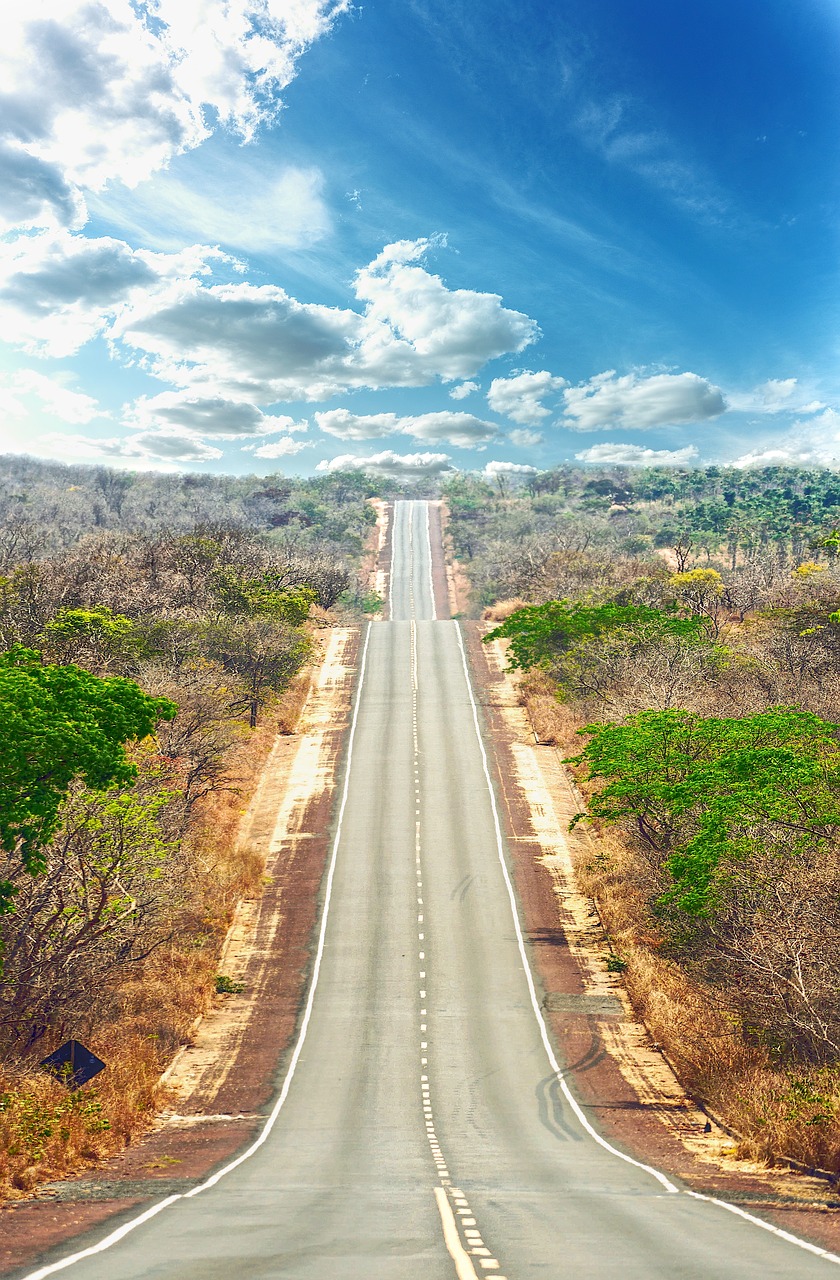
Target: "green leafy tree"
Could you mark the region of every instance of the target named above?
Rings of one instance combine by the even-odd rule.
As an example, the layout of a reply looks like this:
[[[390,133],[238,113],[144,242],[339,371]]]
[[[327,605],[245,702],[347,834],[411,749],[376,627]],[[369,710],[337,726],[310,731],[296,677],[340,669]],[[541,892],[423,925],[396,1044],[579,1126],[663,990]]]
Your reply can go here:
[[[214,574],[213,585],[214,591],[224,611],[230,615],[244,617],[265,617],[297,627],[307,620],[311,607],[316,601],[316,593],[309,585],[299,585],[292,587],[279,587],[273,574],[269,570],[259,577],[243,578],[232,569],[223,569]]]
[[[44,628],[42,639],[49,656],[60,663],[76,662],[101,668],[133,662],[144,655],[147,646],[140,628],[128,617],[103,606],[96,606],[89,608],[61,608]]]
[[[621,605],[613,602],[591,605],[561,600],[520,608],[485,637],[485,643],[498,639],[510,640],[509,657],[512,666],[526,670],[536,666],[548,666],[558,657],[587,641],[612,633],[619,633],[651,644],[667,636],[697,637],[701,629],[696,619],[685,618],[643,605]]]
[[[169,699],[148,697],[134,682],[118,677],[101,678],[75,666],[43,664],[39,652],[18,647],[0,656],[0,719],[4,728],[0,741],[0,847],[19,856],[28,872],[36,875],[43,867],[43,849],[58,827],[60,806],[73,780],[78,778],[97,789],[133,781],[137,769],[127,758],[125,744],[153,733],[158,720],[174,718],[177,708]],[[0,912],[11,910],[13,891],[8,881],[0,881]]]
[[[588,780],[602,780],[605,785],[591,796],[589,816],[608,822],[632,820],[645,843],[658,854],[671,882],[661,904],[698,917],[715,913],[731,869],[772,848],[788,860],[833,848],[840,836],[840,727],[799,709],[775,708],[744,718],[706,718],[679,710],[645,711],[620,724],[589,725],[581,732],[592,736],[587,748],[573,761],[586,766]]]

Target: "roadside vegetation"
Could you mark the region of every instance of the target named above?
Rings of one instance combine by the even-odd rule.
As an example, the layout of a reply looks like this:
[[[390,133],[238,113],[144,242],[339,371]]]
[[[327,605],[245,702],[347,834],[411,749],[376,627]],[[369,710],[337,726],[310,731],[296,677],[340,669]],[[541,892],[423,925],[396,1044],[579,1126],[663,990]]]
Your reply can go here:
[[[136,475],[7,459],[0,472],[0,1137],[0,1193],[15,1195],[123,1145],[150,1120],[162,1071],[219,989],[218,952],[237,900],[259,891],[263,866],[253,851],[237,840],[238,823],[276,733],[293,729],[322,627],[378,607],[358,569],[375,520],[369,482],[356,474],[306,480]],[[70,1037],[84,1042],[108,1064],[106,1072],[74,1092],[36,1067],[40,1060]]]
[[[556,743],[573,768],[587,806],[578,819],[596,835],[579,869],[584,886],[593,894],[635,1004],[689,1089],[741,1134],[740,1152],[766,1160],[782,1155],[840,1173],[840,559],[840,478],[833,472],[769,468],[745,472],[569,468],[540,474],[527,487],[509,490],[459,476],[447,485],[450,538],[473,587],[473,612],[494,624],[489,636],[509,641],[508,660],[521,671],[521,691],[541,741]]]

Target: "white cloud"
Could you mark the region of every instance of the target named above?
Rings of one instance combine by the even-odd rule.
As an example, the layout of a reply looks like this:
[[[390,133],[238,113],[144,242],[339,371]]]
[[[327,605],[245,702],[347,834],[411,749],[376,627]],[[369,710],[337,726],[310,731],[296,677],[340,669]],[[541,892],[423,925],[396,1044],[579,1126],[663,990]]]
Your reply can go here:
[[[479,390],[479,384],[473,381],[466,381],[457,385],[449,391],[450,398],[460,401]]]
[[[126,233],[159,247],[176,247],[195,240],[225,245],[255,253],[273,253],[280,249],[303,249],[317,244],[330,234],[333,222],[324,197],[324,176],[318,168],[289,167],[278,174],[276,164],[268,168],[247,155],[238,159],[236,183],[232,184],[228,170],[209,161],[203,166],[201,189],[196,189],[170,172],[163,172],[130,193],[122,188],[111,188],[104,197],[89,197],[90,208]]]
[[[176,281],[167,292],[155,291],[123,308],[112,331],[126,345],[146,353],[151,372],[177,386],[266,403],[280,400],[321,399],[358,387],[417,386],[474,372],[482,363],[504,352],[518,350],[537,335],[536,323],[520,313],[503,308],[497,295],[448,289],[438,277],[402,261],[408,254],[419,258],[429,246],[428,240],[388,245],[374,261],[356,275],[356,296],[365,303],[363,312],[296,301],[278,286],[241,283],[206,286],[194,278]]]
[[[309,442],[293,440],[287,436],[279,440],[258,447],[252,446],[242,446],[245,450],[251,452],[257,457],[272,459],[296,455],[306,448],[311,447]]]
[[[719,416],[727,407],[721,390],[694,373],[660,374],[644,377],[634,374],[619,376],[613,371],[607,371],[578,386],[566,389],[564,414],[571,428],[580,431],[591,431],[605,428],[642,429],[672,424],[701,421]]]
[[[632,444],[610,443],[601,443],[575,454],[576,459],[585,463],[624,465],[637,466],[689,465],[699,456],[696,446],[687,446],[681,449],[671,450],[658,450]]]
[[[750,392],[733,392],[728,397],[728,407],[743,412],[766,414],[774,414],[782,412],[813,413],[826,409],[826,404],[812,398],[812,392],[801,387],[797,378],[791,377],[784,379],[769,379]]]
[[[827,408],[818,418],[794,423],[790,432],[774,441],[758,447],[736,459],[731,465],[741,468],[756,466],[810,466],[835,468],[840,466],[840,412]]]
[[[501,475],[514,477],[518,476],[524,478],[538,473],[538,469],[533,466],[502,461],[489,461],[483,469],[483,474],[491,480]]]
[[[399,420],[397,415],[389,412],[380,414],[364,415],[357,415],[346,409],[340,409],[318,412],[314,415],[317,425],[323,432],[345,440],[364,440],[384,437],[396,433],[399,429]]]
[[[181,392],[164,392],[154,397],[141,397],[126,411],[123,421],[130,427],[144,429],[156,429],[162,426],[183,429],[193,434],[226,440],[270,434],[276,432],[306,431],[306,422],[296,422],[289,416],[264,414],[255,404],[243,401],[233,401],[217,397],[197,397]]]
[[[392,451],[385,451],[368,457],[361,457],[354,455],[340,455],[330,460],[324,460],[318,464],[317,470],[331,473],[343,470],[358,470],[397,479],[412,479],[437,476],[452,470],[450,458],[444,454],[424,453],[400,455]]]
[[[783,407],[790,402],[797,385],[797,380],[794,376],[787,379],[769,379],[757,389],[764,405],[771,411]]]
[[[511,430],[509,437],[511,442],[519,447],[528,448],[536,446],[542,443],[544,438],[541,433],[525,429],[519,429]]]
[[[117,178],[131,187],[168,163],[175,155],[200,145],[218,125],[234,129],[247,140],[262,122],[275,118],[281,106],[279,95],[295,76],[297,59],[350,6],[347,0],[228,0],[223,4],[196,0],[31,0],[29,4],[8,6],[3,18],[2,91],[0,98],[5,135],[0,156],[0,189],[9,225],[78,225],[83,217],[80,191],[97,190]]]
[[[457,447],[481,447],[488,441],[498,437],[499,431],[495,424],[466,413],[439,411],[402,419],[402,432],[426,443],[445,442]]]
[[[0,402],[6,413],[25,417],[28,412],[20,396],[33,400],[49,413],[69,424],[86,424],[103,413],[96,399],[83,393],[71,390],[59,382],[32,369],[21,369],[6,378],[6,388],[0,386]]]
[[[566,380],[544,370],[539,372],[525,371],[506,378],[497,378],[491,382],[486,399],[492,410],[524,425],[537,425],[552,413],[543,403],[546,398],[556,396],[567,384]]]
[[[395,333],[414,353],[414,362],[446,380],[471,377],[486,361],[508,352],[519,352],[539,335],[537,323],[522,313],[503,308],[500,295],[448,289],[440,278],[414,264],[440,241],[421,239],[390,244],[366,267],[357,272],[355,293],[365,304],[369,323],[383,332]]]
[[[50,456],[63,456],[72,459],[119,461],[143,466],[147,465],[216,460],[222,457],[222,451],[203,442],[191,434],[168,429],[144,432],[128,437],[97,438],[79,435],[49,434],[41,438],[38,444],[48,449]]]
[[[400,434],[425,442],[446,442],[458,447],[481,447],[487,441],[495,438],[500,434],[496,425],[463,412],[445,411],[402,417],[392,413],[357,415],[345,408],[315,413],[316,422],[322,431],[342,439],[353,440],[373,439]]]
[[[209,273],[211,262],[237,266],[233,259],[213,248],[198,245],[169,255],[134,249],[121,240],[108,237],[92,239],[62,231],[22,237],[14,241],[0,242],[0,338],[35,354],[70,355],[99,334],[110,335],[114,319],[128,303],[141,297],[148,303],[150,296],[172,287],[172,280],[186,282],[193,276]]]
[[[131,249],[125,242],[109,237],[93,239],[58,231],[0,244],[0,337],[35,354],[70,355],[95,336],[105,335],[115,353],[140,362],[145,370],[198,399],[249,400],[257,404],[319,399],[360,387],[417,386],[475,371],[482,362],[531,342],[537,331],[532,319],[503,307],[498,296],[463,289],[449,290],[438,277],[401,261],[407,255],[421,256],[430,242],[402,242],[388,247],[357,276],[356,291],[363,310],[299,302],[277,286],[239,282],[206,284],[202,277],[220,269],[239,271],[242,265],[220,250],[198,244],[174,254]],[[491,437],[497,429],[461,414],[462,435]],[[417,439],[437,439],[435,420],[428,415],[417,421]]]
[[[162,427],[155,430],[142,431],[122,441],[119,453],[126,457],[138,456],[147,458],[178,462],[214,460],[223,456],[221,449],[210,445],[188,431],[180,431],[176,428]]]

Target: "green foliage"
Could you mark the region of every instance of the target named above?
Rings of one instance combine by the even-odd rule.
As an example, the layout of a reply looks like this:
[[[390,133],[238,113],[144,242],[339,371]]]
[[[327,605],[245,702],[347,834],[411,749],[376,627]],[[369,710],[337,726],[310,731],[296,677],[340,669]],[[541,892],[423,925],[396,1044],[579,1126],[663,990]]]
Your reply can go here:
[[[114,614],[110,608],[101,605],[88,608],[61,608],[44,627],[42,639],[51,656],[61,662],[78,661],[88,655],[104,664],[113,661],[123,662],[136,659],[144,654],[146,647],[144,638],[136,623],[123,614]]]
[[[133,681],[115,677],[103,679],[75,666],[43,664],[37,651],[19,648],[0,655],[0,716],[4,730],[0,743],[0,846],[8,852],[19,852],[28,870],[35,873],[43,867],[43,848],[57,827],[60,806],[74,778],[81,778],[91,787],[102,789],[116,783],[131,783],[136,771],[125,755],[125,743],[150,735],[160,719],[173,719],[177,709],[171,701],[147,697]],[[0,911],[10,910],[10,885],[0,882]]]
[[[240,577],[234,569],[226,568],[216,571],[212,581],[214,592],[224,611],[232,616],[251,617],[265,617],[294,626],[301,625],[307,620],[311,606],[316,602],[316,592],[309,586],[301,585],[290,588],[279,588],[270,570],[260,576],[247,579]]]
[[[596,605],[561,600],[520,608],[485,637],[485,643],[498,639],[510,639],[509,657],[512,666],[526,670],[538,666],[547,666],[558,656],[589,640],[611,633],[650,644],[669,636],[696,638],[701,634],[697,619],[685,619],[669,613],[642,605],[622,605],[612,602]]]
[[[217,974],[215,981],[215,989],[218,994],[241,994],[245,989],[245,984],[234,980],[227,975]]]
[[[661,904],[698,918],[714,912],[728,868],[771,850],[788,860],[810,855],[832,846],[840,833],[840,727],[796,708],[776,708],[744,718],[705,718],[680,710],[642,712],[619,724],[590,725],[580,732],[591,735],[591,742],[573,761],[586,766],[588,780],[603,779],[606,785],[591,796],[590,816],[609,822],[631,818],[647,845],[658,852],[672,883]]]

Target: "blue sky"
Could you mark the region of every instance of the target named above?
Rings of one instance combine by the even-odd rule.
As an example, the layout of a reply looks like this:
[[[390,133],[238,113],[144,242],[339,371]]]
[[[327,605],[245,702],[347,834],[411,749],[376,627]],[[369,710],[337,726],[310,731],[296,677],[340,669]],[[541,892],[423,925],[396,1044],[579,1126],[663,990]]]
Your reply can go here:
[[[836,0],[706,0],[692,7],[642,0],[519,2],[292,0],[34,0],[11,18],[3,58],[0,157],[0,401],[4,449],[137,468],[306,473],[346,465],[406,477],[458,468],[523,474],[562,462],[793,463],[837,465],[840,458],[837,283],[840,6]]]

